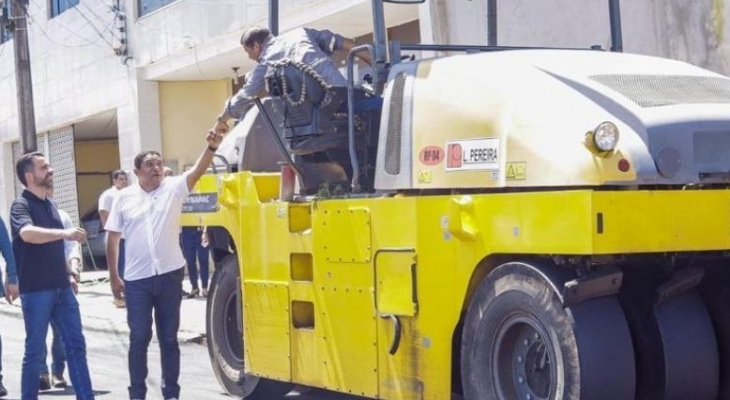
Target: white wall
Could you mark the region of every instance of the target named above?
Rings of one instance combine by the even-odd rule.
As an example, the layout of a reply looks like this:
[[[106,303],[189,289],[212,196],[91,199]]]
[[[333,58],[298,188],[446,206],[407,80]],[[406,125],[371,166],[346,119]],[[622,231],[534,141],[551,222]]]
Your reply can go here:
[[[723,0],[622,0],[621,5],[625,51],[681,59],[726,74],[730,74],[730,49],[728,45],[730,38],[725,22],[730,16],[730,8],[725,7]],[[498,40],[500,45],[531,46],[574,46],[588,47],[597,43],[605,48],[610,47],[610,33],[608,19],[608,0],[498,0]],[[421,7],[422,23],[422,36],[425,42],[461,44],[486,44],[486,0],[431,0]],[[426,14],[434,18],[433,25],[425,23]]]
[[[80,0],[80,4],[53,18],[48,18],[47,2],[43,0],[30,0],[29,34],[36,128],[38,133],[70,125],[109,110],[118,110],[118,127],[120,134],[120,148],[131,154],[138,152],[141,147],[160,149],[158,102],[155,83],[139,83],[139,72],[131,65],[124,65],[121,58],[115,54],[113,48],[119,45],[119,33],[112,33],[115,15],[109,8],[110,3],[91,0]],[[6,146],[19,138],[15,81],[13,40],[0,45],[0,93],[4,94],[0,99],[0,141]],[[0,212],[4,216],[12,198],[12,162],[7,150],[0,153],[0,162],[6,171],[0,184]],[[122,167],[130,168],[132,155],[122,159]]]

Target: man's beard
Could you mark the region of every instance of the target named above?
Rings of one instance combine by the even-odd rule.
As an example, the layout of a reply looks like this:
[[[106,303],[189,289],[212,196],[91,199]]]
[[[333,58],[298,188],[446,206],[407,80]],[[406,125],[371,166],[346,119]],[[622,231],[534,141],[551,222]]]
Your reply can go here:
[[[41,187],[45,187],[47,189],[53,189],[53,177],[49,175],[44,178],[40,179],[34,176],[34,180],[36,185]]]

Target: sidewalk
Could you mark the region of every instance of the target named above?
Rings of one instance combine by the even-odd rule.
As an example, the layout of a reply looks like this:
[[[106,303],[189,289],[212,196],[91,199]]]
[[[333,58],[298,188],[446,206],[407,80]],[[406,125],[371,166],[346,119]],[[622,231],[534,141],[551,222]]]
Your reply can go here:
[[[82,279],[77,298],[79,302],[84,330],[111,333],[117,335],[129,336],[129,330],[126,320],[126,309],[119,309],[114,306],[111,288],[108,282],[108,271],[102,270],[98,271],[86,271],[82,273]],[[189,342],[202,343],[205,336],[205,330],[206,298],[197,297],[193,299],[183,298],[181,308],[181,318],[178,339],[180,343]],[[0,303],[0,314],[17,318],[22,321],[22,314],[19,298],[11,306],[3,299]],[[183,283],[183,289],[189,292],[191,288],[190,283],[186,278]]]

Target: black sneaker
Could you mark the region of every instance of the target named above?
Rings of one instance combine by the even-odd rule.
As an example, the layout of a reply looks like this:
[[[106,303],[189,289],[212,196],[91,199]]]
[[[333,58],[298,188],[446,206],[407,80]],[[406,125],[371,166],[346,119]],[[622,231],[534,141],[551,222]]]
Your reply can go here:
[[[46,391],[51,389],[51,386],[50,377],[48,373],[41,373],[40,376],[39,390],[42,391]]]
[[[0,397],[4,397],[8,395],[8,391],[7,390],[2,383],[2,381],[0,381]]]

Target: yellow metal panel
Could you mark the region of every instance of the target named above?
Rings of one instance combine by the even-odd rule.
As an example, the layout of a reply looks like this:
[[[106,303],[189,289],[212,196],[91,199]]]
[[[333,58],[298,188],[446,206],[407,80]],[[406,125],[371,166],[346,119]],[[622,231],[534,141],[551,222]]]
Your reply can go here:
[[[593,224],[591,213],[591,202],[590,191],[570,191],[563,192],[517,193],[465,196],[455,196],[431,199],[437,209],[449,204],[446,227],[459,227],[464,229],[465,235],[480,241],[486,252],[483,256],[493,253],[542,254],[583,254],[592,248],[591,231]],[[445,239],[463,241],[459,234],[453,239]],[[451,220],[452,216],[461,219],[458,223]]]
[[[591,216],[594,224],[592,235],[594,246],[593,252],[598,254],[628,252],[626,253],[642,252],[724,250],[730,248],[730,190],[686,190],[679,191],[594,192],[592,196],[593,202],[593,212]],[[602,225],[599,233],[599,217]]]
[[[286,284],[269,282],[255,282],[247,281],[243,283],[244,302],[243,300],[245,365],[246,371],[263,377],[286,381],[291,381],[290,352],[290,321],[288,288]]]
[[[296,281],[289,284],[290,298],[292,301],[297,300],[314,302],[314,288],[311,282]]]
[[[314,329],[292,329],[292,377],[293,381],[301,384],[318,387],[324,386],[323,384],[324,380],[323,376],[326,369],[326,365],[319,351],[317,334]]]
[[[404,251],[383,249],[377,253],[375,263],[377,285],[376,292],[378,315],[414,316],[417,311],[417,302],[415,290],[415,279],[416,269],[415,250],[409,249]]]
[[[339,287],[319,287],[317,292],[319,311],[315,325],[315,331],[318,337],[318,350],[319,358],[313,360],[311,365],[323,367],[321,379],[324,388],[370,397],[378,397],[378,374],[376,324],[373,293],[369,290],[341,286]]]
[[[367,208],[342,208],[325,209],[319,214],[318,223],[318,228],[322,235],[327,237],[328,241],[322,245],[322,249],[326,260],[330,262],[341,262],[345,263],[352,262],[370,262],[371,256],[370,214]]]
[[[427,368],[439,369],[436,365],[428,367],[420,355],[423,348],[420,336],[416,329],[417,325],[416,320],[409,318],[401,318],[402,333],[400,349],[393,356],[389,352],[394,332],[393,324],[388,319],[381,319],[378,325],[379,344],[378,348],[379,364],[379,389],[381,398],[387,399],[410,400],[424,400],[424,391],[423,370]]]
[[[310,204],[306,203],[298,204],[300,203],[289,203],[289,214],[290,232],[302,232],[311,229],[311,208]]]

